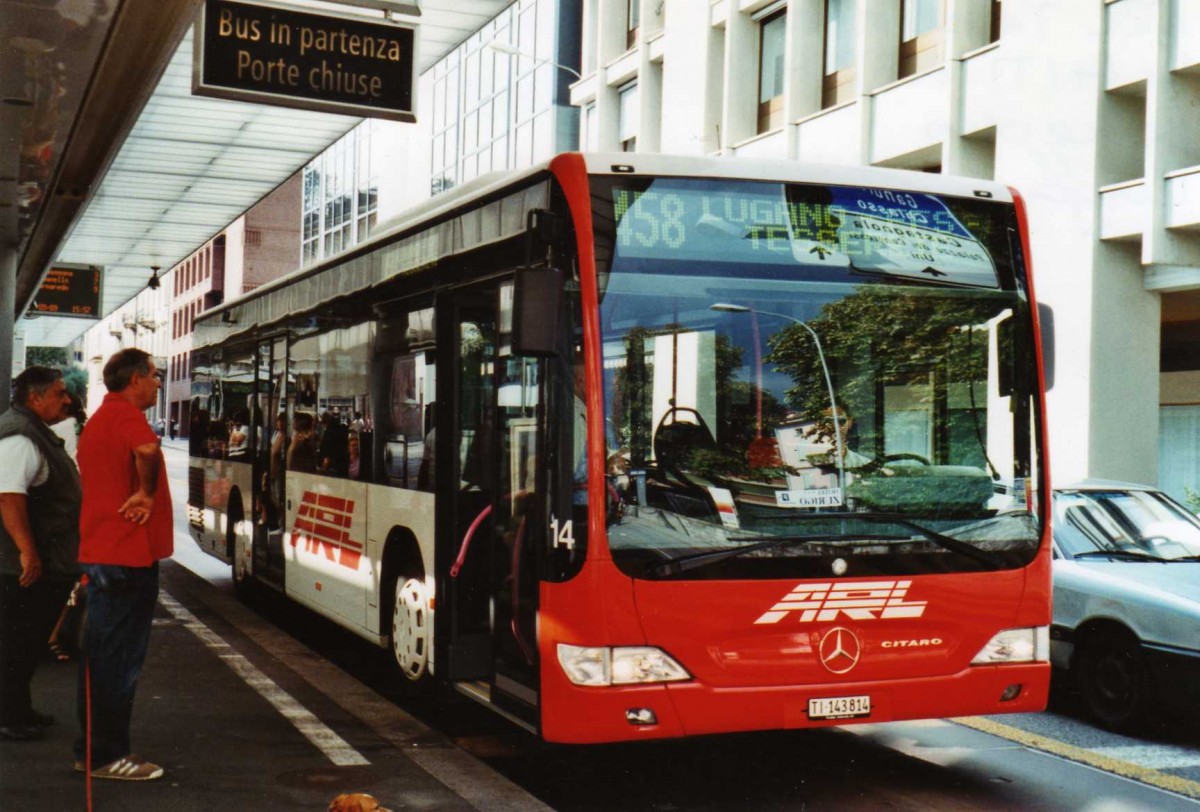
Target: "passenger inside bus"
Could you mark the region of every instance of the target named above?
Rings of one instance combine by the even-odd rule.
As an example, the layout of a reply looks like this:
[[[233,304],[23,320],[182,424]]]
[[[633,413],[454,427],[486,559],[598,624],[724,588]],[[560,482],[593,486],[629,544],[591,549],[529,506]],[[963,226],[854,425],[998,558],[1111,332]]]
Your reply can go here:
[[[296,412],[293,418],[293,433],[286,457],[286,466],[288,470],[306,473],[315,473],[317,469],[317,443],[314,431],[314,419],[312,414],[304,412]]]
[[[229,458],[233,459],[245,456],[248,446],[248,436],[246,426],[248,416],[246,410],[238,410],[231,419],[227,452]]]
[[[362,479],[364,473],[361,455],[361,438],[358,431],[350,431],[348,435],[348,461],[347,474],[349,479],[354,480]]]
[[[327,410],[321,414],[321,434],[318,446],[319,469],[323,473],[333,476],[346,477],[348,469],[349,442],[348,429],[333,413]]]

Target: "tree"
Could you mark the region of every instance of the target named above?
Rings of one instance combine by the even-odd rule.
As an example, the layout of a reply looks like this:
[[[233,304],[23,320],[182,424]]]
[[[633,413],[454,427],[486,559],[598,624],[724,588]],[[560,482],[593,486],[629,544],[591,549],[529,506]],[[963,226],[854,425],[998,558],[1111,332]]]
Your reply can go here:
[[[934,372],[945,383],[987,380],[987,339],[975,334],[979,326],[998,315],[1003,307],[993,297],[956,295],[939,291],[864,286],[854,293],[824,306],[820,315],[807,323],[820,337],[833,382],[838,408],[852,416],[872,414],[878,410],[876,386],[880,383],[892,385],[927,379]],[[799,324],[789,324],[770,338],[768,358],[796,384],[786,392],[789,403],[814,424],[812,437],[833,443],[834,431],[831,407],[820,358],[810,333]]]
[[[78,396],[82,402],[86,404],[87,400],[88,378],[86,371],[78,367],[70,367],[64,371],[64,382],[68,391],[72,394]]]
[[[68,364],[68,357],[65,347],[33,346],[26,349],[26,361],[28,365],[37,365],[62,368],[66,368]]]

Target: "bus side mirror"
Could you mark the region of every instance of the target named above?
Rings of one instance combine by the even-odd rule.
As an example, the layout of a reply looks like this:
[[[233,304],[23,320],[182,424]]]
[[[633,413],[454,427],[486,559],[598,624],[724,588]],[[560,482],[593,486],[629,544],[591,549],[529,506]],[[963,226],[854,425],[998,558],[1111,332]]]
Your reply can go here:
[[[512,348],[514,354],[522,356],[549,357],[557,354],[559,347],[559,314],[562,306],[563,290],[562,273],[556,269],[518,268],[514,278]]]
[[[1014,376],[1016,369],[1028,369],[1027,365],[1032,357],[1033,348],[1024,341],[1018,342],[1014,317],[1010,314],[997,324],[997,335],[999,352],[1002,359],[1010,360],[1016,364],[1003,362],[998,365],[998,392],[1003,397],[1009,397],[1013,395],[1017,385]],[[1037,306],[1043,361],[1043,375],[1047,392],[1054,386],[1054,320],[1052,307],[1040,302]]]
[[[1054,385],[1055,354],[1054,317],[1053,309],[1047,304],[1039,302],[1037,305],[1039,320],[1044,372],[1045,390],[1049,391]]]

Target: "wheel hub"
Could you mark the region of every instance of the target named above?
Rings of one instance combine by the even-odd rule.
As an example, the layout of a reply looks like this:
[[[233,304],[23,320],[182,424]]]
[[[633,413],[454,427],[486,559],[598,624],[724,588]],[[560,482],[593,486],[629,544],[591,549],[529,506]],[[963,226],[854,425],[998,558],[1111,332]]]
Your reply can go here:
[[[408,679],[416,681],[425,676],[428,668],[428,641],[429,635],[427,591],[423,579],[410,578],[397,585],[392,622],[392,645],[393,655],[400,669]]]

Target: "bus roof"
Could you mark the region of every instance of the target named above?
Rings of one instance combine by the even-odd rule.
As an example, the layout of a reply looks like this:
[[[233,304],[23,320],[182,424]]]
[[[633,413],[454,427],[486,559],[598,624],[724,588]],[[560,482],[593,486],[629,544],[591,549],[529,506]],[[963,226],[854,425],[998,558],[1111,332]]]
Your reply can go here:
[[[960,197],[980,197],[1002,202],[1013,201],[1012,189],[998,182],[900,169],[866,166],[803,163],[799,161],[632,153],[583,153],[587,174],[629,177],[695,177],[872,187]],[[468,209],[474,202],[492,199],[508,189],[518,189],[549,172],[557,156],[522,170],[493,172],[446,191],[403,212],[378,226],[371,238],[318,264],[298,269],[197,317],[196,347],[218,344],[252,325],[271,324],[287,316],[301,314],[329,301],[327,287],[315,301],[298,301],[296,296],[282,296],[276,291],[342,267],[407,233],[418,233],[424,224],[441,221],[457,209]],[[264,297],[279,299],[278,306],[265,306]],[[334,290],[334,297],[349,294],[351,290]],[[239,311],[248,309],[249,319],[239,317]],[[207,328],[222,326],[214,332]]]

